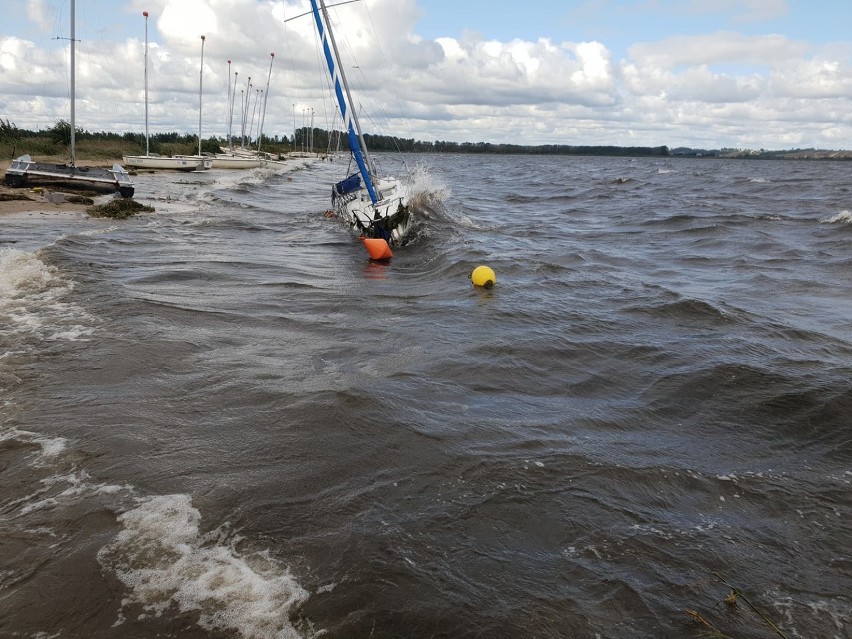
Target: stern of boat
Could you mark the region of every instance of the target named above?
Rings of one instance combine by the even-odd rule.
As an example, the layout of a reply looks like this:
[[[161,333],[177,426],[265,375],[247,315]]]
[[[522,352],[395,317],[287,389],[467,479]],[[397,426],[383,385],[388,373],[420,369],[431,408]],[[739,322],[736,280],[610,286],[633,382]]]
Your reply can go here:
[[[4,179],[4,183],[8,186],[15,188],[22,187],[26,182],[27,176],[27,172],[34,163],[30,155],[26,154],[11,161],[10,165],[5,174]]]

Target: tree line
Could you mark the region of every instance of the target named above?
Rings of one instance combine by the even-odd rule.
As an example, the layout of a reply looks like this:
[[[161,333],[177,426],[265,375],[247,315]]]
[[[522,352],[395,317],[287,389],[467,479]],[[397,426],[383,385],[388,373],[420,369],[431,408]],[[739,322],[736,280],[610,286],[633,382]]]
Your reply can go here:
[[[369,149],[378,152],[498,154],[529,154],[646,157],[688,157],[762,159],[852,159],[852,152],[803,149],[780,151],[737,149],[694,149],[683,147],[672,149],[666,146],[569,145],[558,144],[524,145],[507,143],[427,141],[366,133],[364,137]],[[70,144],[70,123],[60,119],[53,127],[35,131],[20,129],[8,119],[0,118],[0,154],[15,158],[19,152],[51,154]],[[286,153],[292,151],[306,151],[318,153],[349,152],[348,137],[343,131],[303,127],[295,130],[291,135],[273,134],[264,136],[260,149],[272,153]],[[139,153],[145,151],[145,136],[141,133],[89,132],[77,126],[75,134],[77,140],[100,148],[102,154],[113,156],[125,153]],[[151,153],[169,154],[198,152],[198,134],[167,132],[149,135],[149,149]],[[229,144],[226,137],[213,136],[202,139],[201,152],[216,153]],[[257,149],[257,138],[246,140],[247,146]],[[241,140],[234,138],[234,144],[238,145]]]
[[[554,144],[534,145],[524,145],[505,143],[434,141],[427,141],[364,133],[365,142],[371,151],[391,151],[421,153],[517,154],[582,155],[617,156],[645,156],[664,157],[669,155],[668,146],[645,147],[641,146],[628,146],[558,145]],[[320,129],[298,128],[294,134],[297,146],[311,136],[314,141],[314,150],[323,149],[337,150],[336,144],[338,139],[340,150],[347,151],[349,147],[346,135],[341,131],[327,131]]]
[[[427,141],[366,133],[364,137],[369,149],[376,152],[387,151],[418,153],[522,154],[596,155],[607,156],[669,156],[669,147],[639,147],[572,145],[537,145],[499,144],[480,142]],[[265,135],[261,144],[262,150],[279,153],[303,150],[317,153],[336,152],[349,152],[348,138],[343,131],[303,127],[295,130],[291,136],[279,134]],[[35,131],[19,128],[7,119],[0,118],[0,143],[12,146],[12,152],[34,145],[42,151],[44,146],[62,147],[70,144],[70,123],[61,119],[51,127]],[[145,151],[145,135],[135,132],[119,133],[103,131],[93,132],[76,127],[75,140],[108,143],[110,147],[125,146],[127,152]],[[198,146],[198,135],[177,132],[151,133],[148,142],[150,152],[167,154],[177,147]],[[202,152],[215,153],[229,142],[226,137],[212,136],[202,139]],[[257,138],[245,142],[256,148]]]

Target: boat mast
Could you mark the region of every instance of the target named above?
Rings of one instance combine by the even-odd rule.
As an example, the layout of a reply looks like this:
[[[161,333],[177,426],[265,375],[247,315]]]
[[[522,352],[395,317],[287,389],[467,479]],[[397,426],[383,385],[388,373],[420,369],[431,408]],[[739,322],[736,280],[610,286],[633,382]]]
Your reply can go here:
[[[203,69],[204,51],[205,37],[203,34],[201,37],[202,44],[201,51],[201,65],[200,70],[199,93],[199,114],[198,137],[198,155],[201,156],[201,144],[202,140],[201,136],[202,132],[202,98],[203,76]]]
[[[371,176],[373,164],[372,164],[355,110],[352,108],[353,102],[343,67],[340,63],[339,52],[331,29],[328,14],[324,0],[318,0],[322,12],[323,20],[321,20],[316,0],[310,0],[317,26],[322,42],[327,64],[335,87],[335,91],[344,121],[348,121],[348,132],[350,143],[350,147],[363,178],[372,202],[375,204],[379,199],[376,193]],[[341,90],[341,82],[346,93],[346,100]],[[334,58],[329,47],[329,40],[334,51]],[[335,77],[335,59],[337,63],[337,77]],[[347,99],[350,108],[347,112]],[[322,23],[324,19],[325,30]]]
[[[248,139],[248,143],[250,147],[252,145],[251,136],[252,135],[255,116],[257,112],[257,108],[261,92],[262,94],[262,89],[255,89],[255,99],[253,103],[252,112],[251,118],[249,122]]]
[[[145,104],[145,126],[146,148],[146,156],[149,156],[149,134],[148,87],[148,17],[149,15],[147,11],[143,11],[143,15],[145,19],[145,39],[144,62],[144,82]]]
[[[266,87],[266,91],[264,95],[264,99],[260,119],[258,137],[257,152],[260,153],[263,126],[265,121],[265,116],[267,105],[272,67],[275,55],[273,51],[270,55],[271,57]]]
[[[250,91],[252,86],[251,81],[251,75],[247,79],[247,83],[244,95],[241,95],[241,106],[242,110],[241,117],[241,139],[240,148],[245,148],[245,140],[248,109],[250,102]]]
[[[233,152],[232,133],[233,116],[234,104],[234,99],[236,87],[237,73],[235,70],[234,74],[234,80],[233,93],[231,87],[231,60],[228,60],[229,73],[228,80],[228,97],[229,113],[228,136],[228,147],[230,152]]]
[[[71,20],[70,25],[70,88],[71,94],[70,117],[70,166],[75,167],[75,44],[76,40],[75,27],[75,0],[71,0],[70,5],[70,16]]]

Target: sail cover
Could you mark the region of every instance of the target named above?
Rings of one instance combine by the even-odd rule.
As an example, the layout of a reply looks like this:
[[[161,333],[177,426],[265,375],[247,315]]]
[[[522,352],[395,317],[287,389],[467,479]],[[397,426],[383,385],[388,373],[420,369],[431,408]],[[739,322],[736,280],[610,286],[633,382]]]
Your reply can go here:
[[[334,190],[337,195],[345,195],[359,190],[361,186],[361,178],[359,174],[354,174],[334,185]]]

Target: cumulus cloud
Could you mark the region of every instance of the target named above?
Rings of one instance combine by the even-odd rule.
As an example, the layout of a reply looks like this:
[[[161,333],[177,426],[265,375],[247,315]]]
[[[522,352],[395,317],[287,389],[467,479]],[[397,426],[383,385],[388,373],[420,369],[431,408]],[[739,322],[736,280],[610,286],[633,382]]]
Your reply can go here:
[[[789,8],[784,0],[720,0],[716,3],[649,0],[646,5],[674,13],[718,11],[728,16],[728,30],[672,35],[662,39],[636,42],[616,58],[605,36],[561,42],[550,38],[497,40],[472,31],[428,39],[417,33],[422,12],[416,0],[366,0],[332,9],[333,23],[360,111],[368,115],[366,130],[428,140],[546,143],[780,147],[790,144],[852,146],[852,52],[848,43],[818,46],[774,32],[752,35],[732,27],[784,14]],[[90,130],[141,131],[143,127],[143,9],[150,13],[149,83],[151,88],[150,121],[152,131],[194,131],[197,124],[200,36],[205,34],[203,135],[225,135],[230,70],[238,73],[238,91],[255,94],[266,85],[271,52],[275,52],[265,132],[288,136],[307,110],[316,110],[318,127],[333,125],[334,108],[312,18],[307,0],[130,0],[124,4],[126,37],[120,41],[82,41],[78,48],[78,124]],[[68,115],[67,43],[37,43],[19,36],[1,35],[0,40],[0,115],[24,127],[49,126]],[[30,0],[25,6],[35,24],[56,23],[47,0]]]
[[[444,56],[422,71],[422,76],[415,80],[422,90],[453,104],[508,106],[535,105],[550,103],[570,103],[590,105],[612,104],[616,96],[612,64],[609,52],[599,43],[564,43],[557,45],[546,39],[530,42],[515,40],[506,43],[482,40],[473,33],[461,39],[443,38],[438,40]]]
[[[781,35],[750,36],[733,32],[718,32],[692,36],[676,36],[652,43],[638,43],[629,48],[629,57],[646,65],[669,68],[693,65],[727,63],[742,65],[757,65],[769,67],[802,57],[808,52],[809,46],[805,43],[792,41]]]

